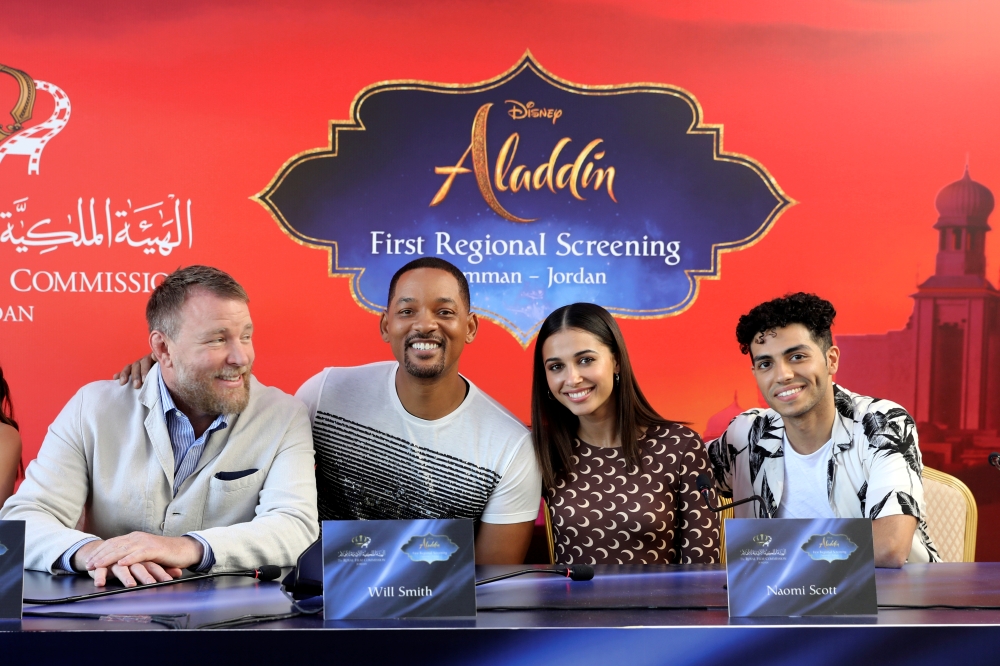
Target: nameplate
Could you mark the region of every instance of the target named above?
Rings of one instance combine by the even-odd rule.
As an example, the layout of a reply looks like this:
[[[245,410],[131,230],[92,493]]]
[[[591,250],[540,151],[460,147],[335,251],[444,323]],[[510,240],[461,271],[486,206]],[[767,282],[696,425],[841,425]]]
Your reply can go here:
[[[324,581],[324,620],[418,617],[472,617],[476,616],[473,520],[433,520],[357,521],[324,521],[322,525]]]
[[[828,615],[872,615],[877,613],[872,522],[867,519],[727,519],[725,523],[729,614],[734,617]]]
[[[25,521],[0,521],[0,620],[20,620],[22,616],[22,604],[24,565]]]

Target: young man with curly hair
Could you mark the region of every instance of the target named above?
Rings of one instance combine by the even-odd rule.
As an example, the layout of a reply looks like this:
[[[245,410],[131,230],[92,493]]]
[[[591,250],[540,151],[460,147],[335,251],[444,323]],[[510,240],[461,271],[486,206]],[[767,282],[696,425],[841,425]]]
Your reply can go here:
[[[724,435],[708,444],[715,479],[724,496],[741,498],[756,494],[764,499],[764,507],[751,502],[735,509],[737,517],[800,518],[868,518],[872,519],[876,566],[898,568],[905,563],[941,560],[926,530],[921,472],[922,468],[915,424],[905,409],[895,403],[850,392],[832,382],[841,354],[832,339],[831,330],[836,312],[831,303],[812,294],[795,293],[760,304],[739,319],[736,332],[741,352],[750,356],[754,378],[770,409],[751,409],[733,419]]]

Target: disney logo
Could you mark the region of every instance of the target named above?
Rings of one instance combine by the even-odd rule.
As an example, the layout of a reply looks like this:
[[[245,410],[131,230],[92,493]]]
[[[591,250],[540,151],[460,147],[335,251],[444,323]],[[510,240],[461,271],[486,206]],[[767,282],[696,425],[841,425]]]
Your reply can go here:
[[[513,105],[507,112],[512,119],[517,120],[528,118],[542,118],[551,119],[554,125],[557,120],[563,113],[562,109],[546,108],[538,108],[533,101],[522,103],[515,100],[505,100],[505,103]]]

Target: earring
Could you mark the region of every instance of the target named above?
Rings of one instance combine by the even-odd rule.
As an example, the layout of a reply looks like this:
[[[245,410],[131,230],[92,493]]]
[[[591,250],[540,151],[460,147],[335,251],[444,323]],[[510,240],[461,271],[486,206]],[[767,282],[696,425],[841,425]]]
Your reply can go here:
[[[614,382],[616,386],[620,383],[619,382],[620,378],[619,373],[614,373]]]
[[[548,391],[547,392],[547,398],[550,400],[554,400],[554,397],[550,390]]]

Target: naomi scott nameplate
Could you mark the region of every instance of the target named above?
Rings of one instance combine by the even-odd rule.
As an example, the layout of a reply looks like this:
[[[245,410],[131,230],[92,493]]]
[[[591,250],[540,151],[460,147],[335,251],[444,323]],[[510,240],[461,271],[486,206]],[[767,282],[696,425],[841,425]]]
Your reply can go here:
[[[676,86],[654,83],[592,86],[570,83],[547,71],[528,53],[505,74],[473,85],[393,80],[369,85],[354,98],[348,120],[330,122],[330,145],[293,156],[254,199],[267,209],[290,239],[329,252],[329,276],[349,278],[352,294],[360,307],[380,314],[385,306],[390,278],[405,263],[421,257],[440,257],[458,266],[469,280],[473,310],[503,327],[527,347],[547,313],[560,306],[580,301],[599,303],[620,318],[653,318],[679,314],[694,303],[700,279],[720,277],[720,255],[758,243],[792,202],[757,160],[723,150],[722,126],[704,123],[702,109],[693,94]]]
[[[22,596],[23,592],[25,525],[25,521],[0,521],[0,620],[20,620],[22,616]]]
[[[725,523],[729,612],[731,617],[829,615],[873,615],[877,613],[872,525],[869,519],[727,519]]]
[[[472,617],[476,616],[473,520],[441,520],[324,521],[322,529],[324,576],[324,620],[373,619],[411,617]]]

